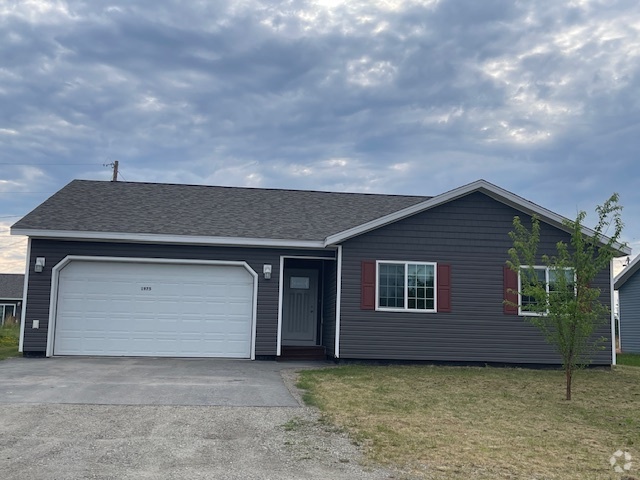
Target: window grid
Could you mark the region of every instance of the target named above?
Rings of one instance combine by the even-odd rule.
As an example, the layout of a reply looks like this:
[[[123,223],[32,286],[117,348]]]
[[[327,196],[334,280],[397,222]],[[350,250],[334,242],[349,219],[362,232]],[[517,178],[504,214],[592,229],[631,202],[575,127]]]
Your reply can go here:
[[[383,307],[400,308],[404,308],[404,291],[405,273],[403,264],[392,264],[380,264],[379,283],[379,306]]]
[[[413,311],[435,311],[435,268],[436,264],[411,262],[386,262],[378,261],[378,278],[377,307],[381,309]]]
[[[434,285],[434,274],[432,266],[421,264],[407,264],[407,308],[419,310],[432,310],[434,307],[434,296],[435,292]]]

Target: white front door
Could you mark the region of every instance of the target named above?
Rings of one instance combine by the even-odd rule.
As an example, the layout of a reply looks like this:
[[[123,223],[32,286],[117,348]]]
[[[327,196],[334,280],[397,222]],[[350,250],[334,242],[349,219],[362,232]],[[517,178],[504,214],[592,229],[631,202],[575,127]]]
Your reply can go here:
[[[318,271],[313,269],[285,269],[284,276],[283,302],[282,345],[289,346],[317,345],[318,310]]]
[[[253,321],[253,276],[240,265],[216,265],[85,261],[75,260],[62,268],[59,273],[53,355],[217,357],[250,358]]]

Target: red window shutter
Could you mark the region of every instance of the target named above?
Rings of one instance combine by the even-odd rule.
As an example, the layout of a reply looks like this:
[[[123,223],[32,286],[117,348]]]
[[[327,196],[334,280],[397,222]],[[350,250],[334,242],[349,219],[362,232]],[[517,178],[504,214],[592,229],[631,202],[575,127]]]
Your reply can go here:
[[[447,264],[437,264],[437,312],[451,313],[451,266]]]
[[[376,265],[375,261],[362,261],[361,266],[361,309],[366,310],[375,310],[376,281]]]
[[[518,310],[517,304],[518,300],[518,296],[517,292],[518,288],[518,274],[505,265],[504,268],[504,296],[505,304],[503,302],[504,314],[511,315],[518,315]],[[513,304],[506,303],[507,302],[512,302]]]

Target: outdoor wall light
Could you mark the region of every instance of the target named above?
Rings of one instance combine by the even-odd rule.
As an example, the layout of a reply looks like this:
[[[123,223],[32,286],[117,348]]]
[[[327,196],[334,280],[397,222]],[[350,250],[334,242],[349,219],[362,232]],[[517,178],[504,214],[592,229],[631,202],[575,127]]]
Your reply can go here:
[[[35,272],[42,272],[45,265],[45,257],[37,257],[35,262],[35,266],[34,268]]]
[[[264,264],[266,265],[263,265],[263,270],[264,278],[268,280],[269,279],[271,278],[272,269],[272,265],[268,264]]]

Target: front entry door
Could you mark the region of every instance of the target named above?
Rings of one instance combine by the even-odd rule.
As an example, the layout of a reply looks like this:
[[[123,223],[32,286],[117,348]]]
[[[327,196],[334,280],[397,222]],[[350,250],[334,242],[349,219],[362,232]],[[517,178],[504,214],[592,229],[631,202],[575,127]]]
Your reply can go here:
[[[284,276],[283,302],[282,345],[291,346],[317,345],[317,322],[318,314],[317,310],[318,290],[318,271],[311,269],[285,269]]]

